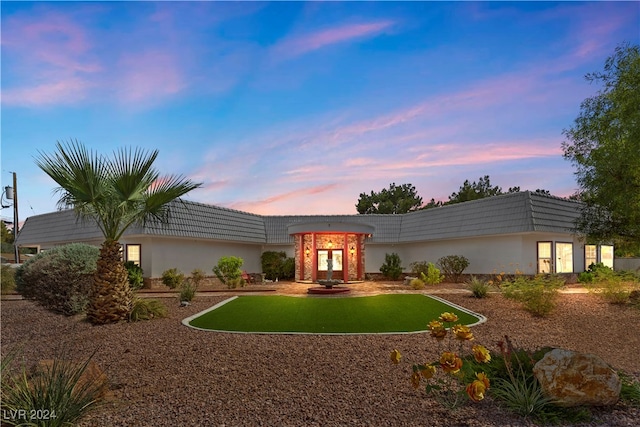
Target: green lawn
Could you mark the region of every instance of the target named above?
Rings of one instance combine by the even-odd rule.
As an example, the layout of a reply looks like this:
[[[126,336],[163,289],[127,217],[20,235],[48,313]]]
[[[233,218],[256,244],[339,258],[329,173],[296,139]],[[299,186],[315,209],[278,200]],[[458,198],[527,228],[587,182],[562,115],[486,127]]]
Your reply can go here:
[[[221,331],[252,332],[337,333],[384,333],[424,331],[428,322],[437,318],[443,311],[454,312],[459,316],[459,322],[463,324],[473,324],[483,320],[483,316],[470,314],[433,297],[420,294],[390,294],[364,297],[334,297],[330,298],[312,297],[266,296],[240,296],[210,311],[185,319],[184,323],[197,328]]]

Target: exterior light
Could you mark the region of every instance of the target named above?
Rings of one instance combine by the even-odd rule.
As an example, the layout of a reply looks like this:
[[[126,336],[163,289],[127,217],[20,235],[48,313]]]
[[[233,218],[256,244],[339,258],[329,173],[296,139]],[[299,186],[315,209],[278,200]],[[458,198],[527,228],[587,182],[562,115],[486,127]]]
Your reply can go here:
[[[331,240],[329,240],[328,244],[328,248],[332,248],[333,246],[333,244]]]
[[[310,250],[307,246],[307,248],[305,248],[305,254],[308,256],[310,254]]]
[[[349,251],[351,255],[354,255],[355,251],[355,248],[352,246],[351,246]]]

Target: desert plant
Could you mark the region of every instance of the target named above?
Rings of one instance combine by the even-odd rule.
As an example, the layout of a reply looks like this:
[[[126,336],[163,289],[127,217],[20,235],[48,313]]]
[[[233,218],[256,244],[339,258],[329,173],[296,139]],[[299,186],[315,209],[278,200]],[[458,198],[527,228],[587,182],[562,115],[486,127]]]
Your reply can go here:
[[[234,288],[238,285],[242,285],[242,274],[241,267],[243,263],[243,259],[239,257],[231,256],[222,257],[218,260],[218,264],[213,269],[214,273],[222,283],[227,285],[230,288]]]
[[[201,285],[202,281],[206,278],[204,271],[203,271],[199,269],[194,269],[191,273],[190,279],[193,284],[197,288]]]
[[[463,272],[469,265],[469,261],[466,257],[457,255],[449,255],[440,258],[437,263],[441,270],[444,274],[446,280],[451,282],[458,283]]]
[[[410,285],[413,289],[418,290],[424,289],[425,285],[425,282],[421,279],[417,278],[413,278],[410,282]]]
[[[411,380],[413,387],[417,389],[423,380],[426,380],[425,393],[434,397],[442,404],[450,409],[456,409],[467,397],[475,402],[483,400],[490,385],[489,377],[482,370],[480,365],[489,363],[491,359],[490,352],[482,345],[471,345],[469,358],[463,360],[460,356],[465,342],[469,342],[474,339],[471,329],[465,325],[457,324],[458,316],[454,313],[445,312],[441,314],[439,318],[429,322],[428,327],[431,337],[437,340],[442,351],[439,359],[430,363],[413,364]],[[391,352],[390,356],[392,363],[399,364],[402,356],[397,349]],[[446,339],[448,345],[442,345]]]
[[[132,291],[137,291],[143,287],[143,269],[132,261],[128,261],[123,264],[126,269],[128,274],[129,285]]]
[[[490,287],[489,283],[487,281],[478,278],[472,275],[471,278],[467,284],[468,289],[472,292],[473,296],[477,298],[485,298],[488,294]]]
[[[414,262],[410,263],[410,268],[412,275],[419,277],[420,277],[421,273],[427,274],[428,263],[425,261],[416,261],[418,262]]]
[[[133,299],[133,307],[130,314],[129,320],[132,321],[149,320],[155,318],[162,318],[167,316],[168,311],[166,306],[160,301],[153,299],[145,299],[137,297]]]
[[[84,311],[89,299],[90,290],[93,282],[99,256],[98,248],[86,244],[75,243],[57,247],[38,254],[23,264],[16,272],[16,290],[27,299],[32,299],[52,311],[68,315],[73,315]]]
[[[397,280],[401,275],[403,271],[401,264],[401,259],[397,253],[385,253],[385,260],[383,264],[380,268],[380,270],[384,276],[393,280]]]
[[[536,316],[543,317],[547,316],[552,312],[555,307],[559,290],[564,284],[564,279],[551,275],[539,275],[529,279],[522,276],[518,276],[511,281],[505,282],[502,285],[503,295],[507,298],[515,300],[523,304],[524,308]]]
[[[631,376],[621,371],[618,371],[618,374],[621,380],[621,386],[620,399],[631,406],[638,408],[640,407],[640,381],[636,380]]]
[[[0,268],[1,274],[0,281],[1,293],[4,294],[10,293],[14,291],[16,287],[15,280],[15,272],[14,268],[9,265],[2,264]]]
[[[121,259],[119,239],[130,226],[150,222],[166,224],[168,220],[170,203],[192,190],[202,186],[178,175],[163,176],[152,166],[159,153],[156,149],[150,152],[140,149],[119,149],[111,159],[90,150],[76,140],[66,144],[56,143],[57,151],[50,155],[40,153],[35,163],[60,186],[56,189],[60,193],[59,206],[65,208],[72,207],[78,218],[94,221],[102,233],[105,240],[101,246],[97,268],[89,294],[89,303],[87,307],[87,318],[96,325],[124,320],[131,314],[133,294],[129,286],[127,275]]]
[[[80,364],[61,358],[54,359],[52,364],[36,375],[29,375],[24,364],[18,367],[12,366],[18,352],[12,351],[2,360],[1,389],[1,406],[3,415],[2,424],[21,426],[67,426],[74,425],[89,411],[93,409],[98,405],[104,390],[104,385],[97,378],[83,379],[82,378],[95,352]]]
[[[426,274],[421,272],[421,278],[426,284],[433,285],[441,283],[444,279],[444,275],[441,275],[440,270],[432,263],[427,263],[427,270]]]
[[[203,270],[196,269],[191,272],[191,277],[187,278],[182,285],[180,289],[179,298],[181,302],[187,302],[192,301],[195,295],[200,284],[204,280],[205,276]]]
[[[162,274],[162,283],[169,287],[169,288],[174,289],[181,286],[185,278],[184,274],[180,272],[177,268],[170,268],[172,269],[165,270]]]

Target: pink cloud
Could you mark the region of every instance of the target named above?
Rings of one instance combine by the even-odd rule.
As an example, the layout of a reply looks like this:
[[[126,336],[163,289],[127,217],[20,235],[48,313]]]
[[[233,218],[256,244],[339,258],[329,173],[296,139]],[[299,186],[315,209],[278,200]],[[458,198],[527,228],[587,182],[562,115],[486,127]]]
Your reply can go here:
[[[388,21],[356,24],[349,24],[331,28],[307,34],[288,37],[273,48],[279,57],[289,57],[301,55],[328,46],[356,39],[373,36],[392,26],[394,22]]]
[[[252,201],[238,201],[227,205],[229,208],[241,210],[258,214],[274,214],[274,212],[282,212],[282,206],[283,202],[295,202],[294,204],[300,203],[300,201],[312,196],[316,197],[320,194],[328,192],[339,187],[338,183],[330,183],[321,185],[294,190],[277,194],[260,200]],[[298,212],[304,211],[303,206],[298,205]]]
[[[7,105],[30,106],[38,106],[58,104],[72,104],[87,98],[87,92],[91,85],[86,81],[80,78],[71,77],[67,79],[44,83],[36,86],[17,88],[11,88],[3,90],[2,95],[2,103]]]
[[[113,84],[118,90],[118,97],[125,102],[135,102],[158,98],[178,93],[187,86],[176,58],[169,53],[157,51],[146,51],[148,52],[123,55],[119,64],[120,72]]]

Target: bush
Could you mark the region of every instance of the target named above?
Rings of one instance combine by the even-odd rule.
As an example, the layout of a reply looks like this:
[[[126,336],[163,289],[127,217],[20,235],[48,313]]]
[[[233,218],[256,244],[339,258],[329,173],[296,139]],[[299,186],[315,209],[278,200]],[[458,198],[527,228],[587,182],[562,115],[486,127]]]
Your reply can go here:
[[[467,285],[469,290],[471,291],[474,297],[479,298],[483,298],[487,296],[489,291],[490,286],[488,282],[482,279],[479,279],[473,275]]]
[[[220,258],[217,265],[213,269],[214,273],[222,283],[227,285],[230,288],[234,288],[238,285],[242,285],[242,274],[241,267],[243,263],[243,259],[239,257],[231,256]]]
[[[162,283],[169,287],[169,288],[174,289],[181,286],[184,281],[184,275],[176,268],[170,268],[172,269],[165,270],[162,274]]]
[[[9,265],[3,264],[1,266],[1,275],[0,279],[1,293],[6,294],[13,292],[15,289],[15,272],[14,268]]]
[[[128,261],[123,264],[127,270],[129,283],[131,290],[136,291],[143,287],[143,269],[132,261]]]
[[[393,280],[398,280],[402,274],[403,270],[401,264],[400,256],[396,253],[385,253],[385,261],[380,268],[380,270],[384,276]]]
[[[469,261],[466,257],[462,256],[454,255],[449,255],[440,258],[437,263],[441,270],[444,274],[446,280],[451,282],[458,283],[463,272],[469,265]]]
[[[440,274],[440,270],[432,263],[427,263],[427,270],[426,274],[421,272],[421,278],[426,284],[433,285],[438,284],[442,282],[444,278],[444,276]]]
[[[417,278],[413,278],[410,282],[410,285],[413,289],[418,290],[424,289],[425,285],[425,282],[421,279]]]
[[[265,278],[269,280],[284,279],[289,279],[295,277],[295,262],[294,258],[287,258],[285,251],[267,251],[262,253],[261,260],[262,271],[265,275]]]
[[[93,246],[77,243],[56,247],[38,254],[26,262],[17,270],[15,278],[17,291],[26,298],[35,300],[48,309],[58,313],[73,315],[84,311],[88,302],[88,297],[99,255],[99,249]]]
[[[413,262],[410,264],[411,274],[420,277],[422,273],[423,274],[427,275],[428,269],[427,271],[428,265],[426,261],[421,261],[417,262]]]
[[[536,316],[544,317],[550,314],[555,307],[558,295],[558,291],[564,284],[564,279],[551,275],[539,275],[531,279],[528,279],[522,276],[517,277],[512,281],[503,283],[502,289],[505,297],[522,303],[525,309]]]
[[[133,302],[133,307],[129,317],[131,321],[149,320],[155,318],[162,318],[167,316],[168,311],[166,306],[160,301],[153,299],[149,299],[135,298]]]
[[[180,290],[179,298],[181,302],[186,301],[192,301],[196,293],[198,288],[205,276],[203,270],[196,269],[192,271],[191,275],[183,284]]]
[[[17,368],[18,372],[13,375],[9,371],[15,371],[12,366],[17,352],[13,351],[1,360],[1,405],[3,416],[3,424],[15,425],[44,426],[63,426],[74,425],[90,410],[96,407],[104,392],[104,385],[97,377],[89,380],[81,380],[91,361],[93,354],[85,362],[75,363],[60,357],[53,360],[52,365],[37,375],[29,376],[24,364]]]

